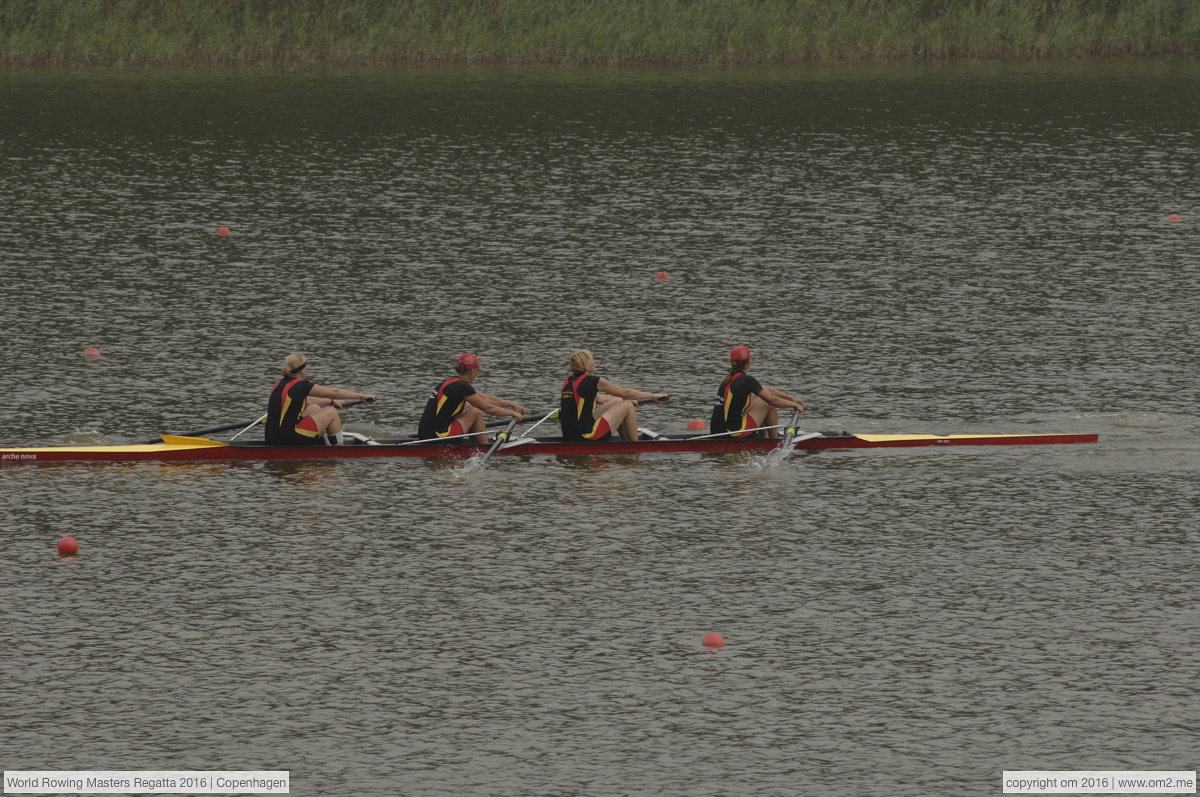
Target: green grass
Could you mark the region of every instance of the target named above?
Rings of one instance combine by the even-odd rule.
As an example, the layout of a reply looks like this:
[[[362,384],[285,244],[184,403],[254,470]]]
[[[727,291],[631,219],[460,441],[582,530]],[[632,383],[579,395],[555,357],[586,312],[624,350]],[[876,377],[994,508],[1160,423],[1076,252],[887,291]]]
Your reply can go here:
[[[1196,55],[1200,48],[1200,2],[1193,0],[440,0],[0,0],[0,61],[9,65],[376,65],[412,62],[757,64],[801,62],[977,58],[1018,59]]]

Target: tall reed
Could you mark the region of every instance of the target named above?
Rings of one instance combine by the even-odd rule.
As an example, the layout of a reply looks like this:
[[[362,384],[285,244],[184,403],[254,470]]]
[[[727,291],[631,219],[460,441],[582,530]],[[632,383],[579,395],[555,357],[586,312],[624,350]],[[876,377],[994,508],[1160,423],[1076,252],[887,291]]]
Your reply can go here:
[[[9,64],[201,65],[214,64],[382,64],[411,62],[602,63],[690,63],[707,64],[962,58],[1021,59],[1114,56],[1194,56],[1200,49],[1200,2],[1185,0],[0,0],[0,61]]]

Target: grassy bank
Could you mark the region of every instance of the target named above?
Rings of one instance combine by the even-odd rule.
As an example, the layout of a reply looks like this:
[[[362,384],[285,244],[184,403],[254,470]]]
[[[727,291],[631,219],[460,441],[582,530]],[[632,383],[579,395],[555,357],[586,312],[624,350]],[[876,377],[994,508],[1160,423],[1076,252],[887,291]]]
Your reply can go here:
[[[762,63],[964,58],[1013,59],[1195,55],[1200,51],[1200,3],[1195,0],[0,0],[0,61],[10,65],[118,65],[327,64],[365,65],[413,62],[588,63]]]

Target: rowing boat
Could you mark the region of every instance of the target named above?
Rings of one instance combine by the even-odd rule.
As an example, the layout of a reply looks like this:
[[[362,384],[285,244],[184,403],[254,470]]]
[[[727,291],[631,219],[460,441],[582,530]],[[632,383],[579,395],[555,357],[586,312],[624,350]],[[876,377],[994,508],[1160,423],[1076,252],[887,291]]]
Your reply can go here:
[[[145,444],[0,449],[0,464],[63,462],[128,462],[159,461],[178,462],[228,460],[296,460],[409,457],[465,458],[488,452],[489,445],[420,442],[409,438],[372,440],[358,436],[342,446],[273,446],[260,441],[220,441],[207,438],[163,435],[161,443]],[[495,455],[548,455],[565,456],[652,453],[768,453],[779,448],[780,440],[760,439],[737,439],[691,435],[657,435],[640,441],[566,442],[560,437],[516,438],[500,446]],[[982,434],[946,435],[924,434],[854,434],[842,431],[800,432],[792,441],[792,450],[860,449],[929,446],[981,446],[1067,444],[1097,442],[1098,434]]]

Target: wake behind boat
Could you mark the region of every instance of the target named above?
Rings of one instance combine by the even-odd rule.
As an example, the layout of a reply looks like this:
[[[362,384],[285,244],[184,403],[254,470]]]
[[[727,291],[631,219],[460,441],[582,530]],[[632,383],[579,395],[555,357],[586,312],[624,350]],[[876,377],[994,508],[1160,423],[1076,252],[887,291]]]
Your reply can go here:
[[[223,441],[202,437],[163,435],[161,443],[143,444],[0,449],[0,464],[63,462],[155,462],[306,460],[409,457],[464,458],[487,453],[494,445],[399,438],[375,439],[350,434],[341,446],[277,445],[259,441]],[[661,435],[642,433],[643,440],[629,441],[615,439],[599,442],[571,442],[559,437],[517,437],[501,443],[494,452],[494,456],[570,456],[650,453],[768,453],[782,447],[781,439],[715,437],[710,435]],[[790,443],[791,450],[859,449],[934,446],[1000,446],[1095,443],[1100,435],[1093,433],[983,434],[938,435],[934,434],[857,434],[844,431],[796,432]]]

